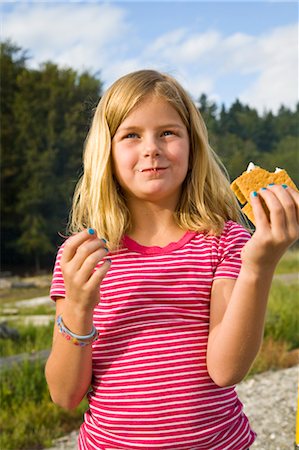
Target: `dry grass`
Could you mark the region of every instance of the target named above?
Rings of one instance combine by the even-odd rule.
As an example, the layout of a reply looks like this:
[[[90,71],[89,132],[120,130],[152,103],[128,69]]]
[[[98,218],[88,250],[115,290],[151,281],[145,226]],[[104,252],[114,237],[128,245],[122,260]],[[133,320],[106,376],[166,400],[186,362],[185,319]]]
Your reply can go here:
[[[276,341],[270,337],[265,339],[262,345],[259,353],[249,373],[251,375],[258,373],[264,372],[268,370],[276,370],[291,367],[299,363],[299,349],[289,350],[289,346],[287,342],[283,341]]]

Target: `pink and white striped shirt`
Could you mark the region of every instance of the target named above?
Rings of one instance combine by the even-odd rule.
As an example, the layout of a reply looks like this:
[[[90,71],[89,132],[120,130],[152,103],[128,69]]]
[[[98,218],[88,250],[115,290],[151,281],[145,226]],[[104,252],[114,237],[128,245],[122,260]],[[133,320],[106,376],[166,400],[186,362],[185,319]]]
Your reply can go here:
[[[243,411],[234,386],[222,388],[216,385],[209,376],[206,364],[206,354],[209,329],[209,304],[213,280],[221,278],[237,278],[241,266],[240,251],[251,236],[242,226],[229,220],[220,236],[210,236],[202,233],[186,232],[180,241],[163,247],[144,247],[125,236],[122,250],[108,255],[113,263],[101,285],[99,303],[94,311],[94,322],[100,334],[100,339],[93,344],[93,372],[92,391],[88,394],[89,409],[85,414],[78,441],[78,449],[86,450],[245,450],[253,443],[255,436]],[[65,296],[64,284],[60,266],[61,248],[57,256],[51,290],[52,298]]]

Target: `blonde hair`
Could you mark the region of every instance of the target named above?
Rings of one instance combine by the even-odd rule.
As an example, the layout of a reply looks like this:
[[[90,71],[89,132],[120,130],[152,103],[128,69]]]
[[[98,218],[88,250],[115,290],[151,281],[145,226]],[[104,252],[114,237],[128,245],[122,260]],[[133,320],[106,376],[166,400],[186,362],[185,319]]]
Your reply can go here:
[[[109,248],[113,250],[119,247],[123,235],[129,231],[131,226],[131,216],[126,203],[124,194],[113,174],[113,166],[111,152],[111,142],[119,126],[138,102],[150,95],[155,95],[166,99],[178,112],[189,133],[190,145],[189,170],[183,184],[180,198],[175,213],[175,220],[182,229],[204,232],[217,235],[221,233],[225,222],[230,219],[245,225],[244,217],[235,196],[231,190],[227,171],[218,157],[209,144],[206,126],[198,110],[188,94],[174,78],[167,74],[163,74],[153,70],[140,70],[121,77],[105,93],[97,106],[89,133],[86,140],[83,159],[84,169],[83,175],[77,185],[74,195],[69,227],[70,232],[77,232],[89,227],[95,228],[99,236],[104,237],[109,243]]]

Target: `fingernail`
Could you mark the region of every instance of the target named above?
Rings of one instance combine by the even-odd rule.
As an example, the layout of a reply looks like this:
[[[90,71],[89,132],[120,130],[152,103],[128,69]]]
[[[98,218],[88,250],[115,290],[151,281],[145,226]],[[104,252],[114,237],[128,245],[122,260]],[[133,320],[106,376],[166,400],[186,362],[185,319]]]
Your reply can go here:
[[[256,191],[252,191],[254,192],[251,192],[251,196],[253,197],[257,197],[258,195]]]
[[[105,260],[111,264],[112,262],[112,260],[111,259],[107,259]]]
[[[89,228],[88,231],[88,232],[90,235],[94,235],[95,234],[95,230],[93,228]]]
[[[276,183],[272,183],[268,184],[268,186],[274,186],[275,184]]]
[[[284,184],[282,184],[282,186],[284,189],[288,188],[288,186]]]
[[[262,187],[261,190],[264,191],[268,189],[266,187]]]
[[[108,251],[107,252],[108,254],[109,250],[107,247],[104,247],[104,250]]]
[[[101,238],[102,242],[105,244],[108,242],[103,238]]]

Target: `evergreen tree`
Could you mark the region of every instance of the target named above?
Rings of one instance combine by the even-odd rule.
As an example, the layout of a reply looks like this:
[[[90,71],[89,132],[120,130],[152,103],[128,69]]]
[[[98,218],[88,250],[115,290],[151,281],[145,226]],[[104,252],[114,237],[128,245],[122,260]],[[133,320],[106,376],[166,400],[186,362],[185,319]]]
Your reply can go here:
[[[93,108],[98,100],[101,92],[101,82],[88,73],[77,74],[73,69],[59,69],[55,64],[45,63],[36,70],[27,69],[25,64],[11,81],[13,71],[9,71],[1,64],[2,78],[9,84],[14,83],[14,92],[10,101],[10,116],[5,108],[0,108],[6,122],[10,121],[13,125],[13,147],[10,147],[9,139],[2,139],[2,145],[5,165],[2,166],[2,180],[5,185],[3,191],[8,193],[4,196],[2,205],[5,216],[5,222],[1,224],[1,232],[8,230],[2,248],[2,258],[5,264],[16,264],[26,259],[27,263],[34,264],[37,270],[40,266],[43,256],[52,257],[56,249],[59,232],[65,232],[73,189],[81,169],[82,150]],[[11,57],[12,65],[16,64]],[[12,235],[10,230],[14,230]]]
[[[1,128],[0,139],[1,163],[1,238],[2,242],[1,249],[1,256],[5,255],[5,259],[9,259],[10,255],[14,253],[14,246],[19,234],[19,218],[16,212],[16,208],[17,198],[20,187],[19,181],[21,168],[23,164],[23,149],[17,147],[16,143],[17,131],[17,127],[15,113],[14,109],[15,105],[15,96],[19,89],[18,82],[18,77],[25,69],[28,57],[26,52],[19,47],[8,40],[0,44],[0,93],[1,97],[0,110],[0,124]]]
[[[299,186],[299,174],[298,170],[299,164],[299,138],[295,136],[285,136],[276,144],[272,152],[262,154],[260,160],[260,164],[265,168],[271,172],[275,170],[276,167],[282,168],[286,170],[297,186]]]
[[[279,138],[275,124],[275,118],[271,111],[264,115],[260,121],[260,125],[259,132],[255,140],[258,147],[261,151],[266,152],[271,152],[279,140]]]
[[[214,148],[227,169],[230,176],[231,181],[237,177],[242,172],[247,169],[248,163],[252,161],[257,163],[260,159],[260,154],[257,149],[253,141],[249,140],[244,141],[239,137],[234,134],[230,133],[226,133],[225,135],[218,135],[216,140],[216,144]]]
[[[217,131],[217,106],[214,102],[209,100],[206,94],[203,93],[199,98],[198,103],[198,108],[201,114],[209,132],[209,135],[213,135],[218,132]]]
[[[299,137],[299,103],[298,101],[294,112],[284,106],[281,106],[276,117],[274,117],[274,122],[276,131],[279,137],[291,136],[295,136]]]

